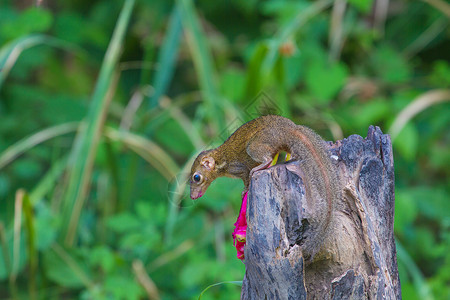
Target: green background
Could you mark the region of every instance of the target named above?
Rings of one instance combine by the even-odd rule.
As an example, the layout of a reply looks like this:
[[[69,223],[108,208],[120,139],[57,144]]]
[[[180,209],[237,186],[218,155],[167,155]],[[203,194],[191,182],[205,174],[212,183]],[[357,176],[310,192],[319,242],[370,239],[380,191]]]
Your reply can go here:
[[[376,125],[393,138],[396,176],[395,231],[403,299],[450,299],[450,189],[449,185],[450,97],[450,5],[444,0],[408,1],[329,0],[325,1],[168,1],[160,0],[44,1],[1,1],[0,10],[0,299],[196,299],[208,285],[224,282],[207,290],[201,299],[237,299],[245,269],[232,244],[231,234],[240,206],[241,181],[230,179],[218,179],[203,197],[195,202],[189,199],[185,182],[192,160],[200,150],[219,145],[238,126],[261,113],[280,113],[314,129],[327,140],[338,140],[355,133],[365,137],[369,125]]]

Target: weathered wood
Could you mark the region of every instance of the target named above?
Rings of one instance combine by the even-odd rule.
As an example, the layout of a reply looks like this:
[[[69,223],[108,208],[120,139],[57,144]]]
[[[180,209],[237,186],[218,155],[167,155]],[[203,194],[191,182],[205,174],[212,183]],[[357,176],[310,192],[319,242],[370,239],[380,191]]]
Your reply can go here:
[[[279,165],[255,173],[251,182],[248,200],[247,215],[248,222],[245,251],[246,272],[240,299],[401,299],[401,295],[393,231],[394,205],[394,174],[391,138],[382,133],[379,127],[370,126],[366,140],[356,134],[334,144],[329,143],[330,153],[339,171],[342,184],[343,196],[334,213],[332,234],[326,238],[327,255],[312,262],[304,261],[302,254],[302,240],[309,234],[308,227],[311,207],[305,195],[305,187],[302,180],[302,161]]]

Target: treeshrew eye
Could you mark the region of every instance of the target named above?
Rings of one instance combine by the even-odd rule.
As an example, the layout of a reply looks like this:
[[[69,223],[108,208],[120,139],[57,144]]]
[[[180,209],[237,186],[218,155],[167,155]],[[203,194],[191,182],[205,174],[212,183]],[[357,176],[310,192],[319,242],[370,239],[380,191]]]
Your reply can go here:
[[[193,178],[195,182],[199,182],[201,180],[201,176],[199,174],[195,174],[193,177]]]

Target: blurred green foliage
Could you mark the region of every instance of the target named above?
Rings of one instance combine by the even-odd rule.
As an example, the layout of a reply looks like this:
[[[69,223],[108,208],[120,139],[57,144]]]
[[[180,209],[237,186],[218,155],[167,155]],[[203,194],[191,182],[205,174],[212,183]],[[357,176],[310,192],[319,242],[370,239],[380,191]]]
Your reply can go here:
[[[199,150],[219,144],[239,125],[262,112],[277,112],[315,129],[326,139],[334,141],[355,133],[364,136],[369,125],[379,125],[385,133],[393,133],[396,174],[396,207],[395,226],[402,291],[404,299],[450,299],[450,196],[449,178],[450,76],[449,3],[441,0],[415,1],[342,1],[195,1],[190,0],[168,1],[29,1],[2,1],[0,8],[0,296],[5,299],[196,299],[207,286],[217,283],[241,280],[245,271],[232,245],[231,230],[239,209],[242,184],[232,179],[219,179],[199,201],[191,202],[184,184],[191,160]],[[201,299],[237,299],[241,287],[226,283],[211,287]]]

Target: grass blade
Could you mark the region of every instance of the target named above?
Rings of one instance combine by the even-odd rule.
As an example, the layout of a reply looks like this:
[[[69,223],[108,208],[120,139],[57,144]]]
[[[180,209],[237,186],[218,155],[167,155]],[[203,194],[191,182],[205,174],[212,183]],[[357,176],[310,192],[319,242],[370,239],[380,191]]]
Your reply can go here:
[[[138,259],[135,259],[132,264],[132,270],[139,284],[143,287],[147,294],[148,299],[153,300],[157,300],[161,299],[159,295],[158,289],[156,285],[149,275],[147,273],[145,269],[142,261]]]
[[[138,135],[125,131],[120,131],[116,129],[108,127],[105,131],[105,136],[114,141],[118,141],[124,144],[152,165],[156,169],[169,181],[176,177],[177,174],[180,173],[180,169],[174,160],[161,148],[158,145],[147,139]],[[181,191],[185,188],[184,182],[173,188],[176,189],[181,189],[169,194],[169,214],[167,218],[165,229],[165,239],[166,245],[170,245],[172,238],[173,230],[176,220],[181,196],[183,195]],[[192,162],[191,160],[183,167],[182,174],[186,173]]]
[[[158,72],[156,72],[153,85],[154,87],[154,93],[149,101],[150,108],[154,108],[157,104],[159,99],[166,91],[173,76],[175,69],[176,58],[178,54],[180,38],[182,31],[182,27],[180,11],[180,5],[176,3],[171,14],[167,33],[159,52],[157,65],[158,67]]]
[[[141,156],[159,171],[167,180],[171,180],[179,171],[179,168],[175,161],[161,148],[153,142],[145,138],[135,134],[128,132],[124,131],[120,131],[110,127],[105,128],[105,136],[112,140],[121,142],[123,143],[134,151]]]
[[[12,265],[11,258],[9,254],[9,247],[6,235],[6,229],[5,229],[3,221],[0,220],[0,243],[2,250],[2,252],[4,263],[6,274],[9,274],[9,286],[11,297],[13,300],[18,299],[17,292],[18,294],[18,290],[16,282],[12,280],[11,273],[12,275]]]
[[[207,102],[210,119],[215,121],[217,128],[215,129],[221,129],[225,128],[224,119],[223,114],[220,109],[220,100],[215,81],[216,73],[213,67],[213,59],[206,42],[205,34],[201,30],[199,19],[195,12],[194,6],[191,0],[180,0],[176,2],[181,8],[181,16],[187,39],[190,50],[199,81],[200,87],[202,92],[203,98]]]
[[[164,253],[149,264],[148,269],[150,272],[154,272],[158,269],[168,264],[181,256],[193,248],[196,244],[193,240],[189,239],[190,240],[186,240],[177,246],[175,249],[164,252]]]
[[[97,148],[97,142],[104,124],[108,103],[108,92],[114,80],[114,71],[118,63],[121,47],[134,5],[135,0],[126,0],[123,7],[118,20],[110,43],[103,61],[92,98],[90,109],[84,126],[82,126],[80,134],[73,147],[71,155],[71,162],[73,164],[69,173],[69,180],[63,211],[63,215],[64,219],[69,221],[62,233],[64,237],[64,244],[70,247],[74,241],[80,215],[86,197],[91,175],[93,163]]]
[[[76,131],[80,123],[78,122],[69,122],[71,123],[66,123],[47,128],[43,130],[37,132],[32,135],[21,140],[12,145],[0,154],[0,169],[4,168],[4,167],[10,163],[19,156],[28,150],[37,145],[48,140],[61,135]]]
[[[205,292],[209,289],[215,286],[226,284],[233,284],[238,286],[242,286],[242,281],[223,281],[225,282],[221,282],[210,285],[202,291],[198,298],[198,300],[201,300],[202,297]]]
[[[450,4],[449,4],[442,0],[421,0],[424,2],[434,7],[445,15],[449,18],[450,18]]]
[[[58,180],[62,175],[66,167],[67,161],[67,156],[66,156],[54,162],[53,161],[51,168],[47,172],[43,178],[36,184],[29,194],[30,201],[32,206],[36,205],[36,203],[40,201],[46,195],[53,190],[58,183]]]
[[[22,221],[23,199],[25,194],[25,190],[19,189],[16,193],[15,198],[14,221],[14,225],[13,248],[13,253],[12,268],[10,276],[11,282],[15,283],[18,272],[19,267],[20,253],[20,244]]]
[[[80,280],[88,290],[95,290],[95,285],[87,273],[78,265],[77,261],[73,259],[69,253],[62,247],[58,244],[54,243],[51,247],[56,256],[60,258]]]
[[[413,283],[418,293],[419,299],[429,300],[433,299],[429,286],[426,281],[422,273],[411,257],[404,248],[402,244],[396,239],[396,245],[398,258],[400,262],[402,262],[410,274],[413,280]]]
[[[450,101],[450,90],[432,90],[424,93],[417,97],[411,102],[397,115],[388,132],[391,136],[393,142],[404,127],[413,117],[427,108],[436,104],[443,102]]]
[[[37,264],[38,260],[38,253],[36,248],[35,235],[34,216],[32,204],[31,204],[29,195],[25,192],[23,199],[23,208],[25,223],[25,227],[27,231],[27,241],[29,261],[29,283],[28,281],[30,299],[36,299],[37,294],[36,289]]]
[[[8,274],[11,273],[12,268],[11,259],[9,253],[9,247],[7,242],[6,231],[3,221],[0,220],[0,243],[2,250],[3,259],[6,273]]]
[[[194,160],[196,156],[192,156],[185,164],[182,169],[180,173],[182,177],[169,187],[169,213],[166,221],[164,239],[165,237],[165,246],[167,247],[171,246],[173,234],[178,215],[178,212],[180,208],[180,204],[184,196],[184,190],[188,182],[189,171]]]
[[[344,23],[344,19],[347,7],[347,0],[336,0],[333,5],[330,23],[330,26],[328,42],[330,46],[329,52],[329,56],[332,61],[336,61],[339,60],[344,43],[345,37]]]
[[[35,34],[21,37],[7,44],[0,49],[0,90],[2,86],[5,79],[23,51],[38,45],[45,44],[49,45],[53,47],[58,48],[69,51],[75,52],[77,55],[84,56],[86,55],[85,51],[76,45],[70,43],[56,38],[45,35],[39,34]]]
[[[406,58],[410,59],[416,56],[420,52],[429,47],[436,38],[443,32],[448,29],[449,21],[449,17],[441,17],[435,21],[419,35],[417,37],[414,41],[403,50],[403,54]]]

